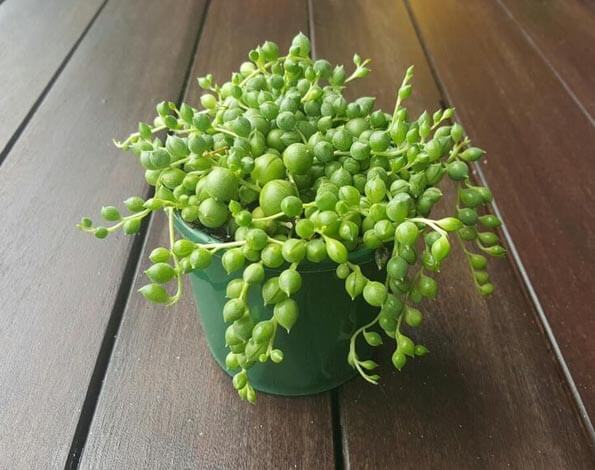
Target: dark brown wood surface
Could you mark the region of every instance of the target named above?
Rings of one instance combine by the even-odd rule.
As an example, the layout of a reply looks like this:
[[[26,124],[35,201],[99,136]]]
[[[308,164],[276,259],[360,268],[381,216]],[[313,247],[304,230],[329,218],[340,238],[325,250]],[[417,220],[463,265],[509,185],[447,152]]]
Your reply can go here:
[[[353,70],[354,66],[352,60],[353,54],[357,52],[363,57],[371,59],[370,67],[372,71],[367,78],[353,81],[346,90],[346,95],[352,99],[365,95],[376,97],[376,107],[380,107],[386,112],[393,111],[397,90],[403,79],[406,69],[412,64],[415,68],[415,86],[425,92],[413,94],[408,102],[418,110],[431,103],[431,107],[437,107],[440,100],[440,94],[436,88],[427,61],[420,48],[419,41],[411,24],[407,11],[401,2],[381,0],[372,9],[367,0],[350,2],[349,9],[340,0],[326,1],[328,0],[312,2],[312,18],[314,29],[313,41],[316,54],[334,63],[344,64],[347,70]]]
[[[595,82],[593,76],[595,68],[595,3],[578,0],[561,0],[547,1],[525,0],[497,0],[505,11],[526,37],[528,41],[560,80],[572,98],[588,116],[592,124],[595,125]]]
[[[0,69],[0,126],[0,161],[2,160],[3,152],[10,139],[25,120],[31,109],[42,94],[44,90],[90,22],[105,0],[78,1],[74,0],[19,0],[6,2],[0,9],[0,55],[2,65]]]
[[[499,0],[491,2],[357,0],[117,1],[0,1],[0,204],[3,209],[0,231],[0,468],[170,469],[303,468],[516,468],[589,469],[595,467],[595,454],[572,386],[575,381],[588,411],[595,411],[595,349],[589,335],[595,328],[593,315],[594,215],[592,195],[595,97],[592,84],[595,7],[579,0]],[[102,204],[117,204],[130,194],[149,194],[135,157],[117,151],[110,142],[153,116],[156,101],[185,99],[196,106],[201,92],[194,77],[210,72],[221,82],[245,59],[249,49],[269,38],[285,48],[299,30],[312,35],[314,54],[351,67],[353,52],[372,58],[372,76],[354,83],[347,96],[373,95],[384,110],[392,110],[395,92],[408,65],[415,64],[414,94],[408,102],[415,114],[450,102],[475,143],[487,149],[490,156],[477,178],[486,177],[520,256],[494,262],[491,273],[498,290],[489,300],[477,295],[461,252],[457,249],[440,275],[444,281],[438,302],[424,304],[425,324],[413,335],[431,349],[428,357],[410,362],[401,374],[390,368],[390,343],[378,353],[383,379],[377,388],[357,378],[335,392],[304,398],[284,398],[260,394],[255,407],[239,401],[228,376],[214,363],[204,339],[189,289],[180,303],[171,309],[149,305],[136,291],[143,284],[148,252],[167,241],[163,214],[151,218],[149,234],[98,241],[73,229],[81,215],[96,215]]]
[[[199,324],[194,303],[188,288],[183,301],[169,309],[150,305],[135,291],[146,282],[143,271],[147,266],[145,259],[152,248],[168,244],[164,218],[160,216],[153,220],[143,257],[125,313],[81,463],[83,469],[119,468],[136,469],[152,468],[251,469],[276,468],[334,469],[331,409],[329,393],[303,398],[285,398],[259,394],[256,406],[241,402],[231,385],[231,380],[212,359]],[[255,0],[242,2],[239,9],[226,2],[212,2],[198,46],[186,100],[195,105],[201,92],[193,78],[209,72],[222,82],[244,61],[249,49],[272,37],[286,50],[292,37],[300,30],[306,32],[308,28],[306,3]],[[264,11],[274,12],[274,20],[259,13]]]
[[[501,8],[495,2],[471,2],[467,4],[449,0],[441,3],[439,20],[431,1],[417,1],[410,4],[422,36],[450,102],[458,108],[461,121],[478,145],[489,150],[490,158],[481,167],[490,184],[505,221],[588,411],[592,417],[595,411],[595,350],[592,334],[595,329],[595,317],[591,312],[594,304],[595,262],[595,197],[591,188],[595,174],[591,149],[595,146],[595,128],[560,81]]]
[[[590,468],[594,462],[588,439],[583,431],[571,398],[559,372],[555,357],[549,350],[531,305],[526,299],[509,262],[505,260],[493,262],[492,273],[498,291],[486,301],[476,293],[465,260],[459,249],[440,275],[444,279],[458,279],[457,284],[445,283],[438,302],[425,304],[426,322],[415,335],[432,351],[427,357],[408,364],[401,374],[389,368],[391,347],[386,348],[382,356],[383,378],[380,387],[373,387],[360,380],[355,380],[340,389],[340,408],[345,460],[350,468],[565,468]],[[351,2],[351,11],[346,11],[340,1],[319,1],[315,3],[314,20],[317,53],[321,56],[332,56],[339,61],[348,61],[354,50],[361,50],[364,56],[381,57],[391,45],[408,44],[414,32],[404,5],[391,2],[375,2],[376,8],[371,10],[365,2]],[[358,94],[375,94],[380,89],[394,90],[404,69],[410,64],[416,65],[411,109],[418,113],[425,108],[432,111],[438,107],[439,93],[424,59],[422,46],[418,43],[406,48],[394,46],[394,64],[356,85]],[[385,109],[392,109],[393,97],[388,93],[382,97],[380,104]],[[483,112],[470,101],[465,108],[477,113]],[[493,151],[491,165],[496,166],[499,155]],[[331,31],[322,27],[330,21],[336,25]],[[453,204],[451,195],[447,204]]]
[[[147,192],[143,177],[134,158],[116,151],[110,140],[128,128],[134,131],[136,120],[151,118],[157,98],[177,99],[188,66],[203,4],[192,1],[160,1],[147,8],[145,2],[139,1],[111,2],[106,6],[0,168],[0,204],[3,209],[0,227],[0,310],[2,317],[0,328],[0,468],[60,468],[64,466],[110,315],[124,301],[128,286],[120,289],[134,240],[118,235],[103,243],[73,228],[82,215],[96,210],[108,201],[118,203],[130,194]]]

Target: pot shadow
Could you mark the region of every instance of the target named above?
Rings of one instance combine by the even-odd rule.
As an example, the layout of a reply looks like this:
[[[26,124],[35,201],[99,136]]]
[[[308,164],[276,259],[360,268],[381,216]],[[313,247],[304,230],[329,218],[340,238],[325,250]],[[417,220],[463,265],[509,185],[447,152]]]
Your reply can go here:
[[[379,436],[371,445],[376,453],[396,444],[401,452],[427,452],[434,456],[430,460],[442,458],[449,459],[456,454],[469,463],[475,462],[480,466],[489,462],[502,462],[508,459],[508,454],[517,445],[509,424],[516,422],[513,410],[502,386],[488,373],[480,360],[475,361],[458,355],[452,342],[435,337],[425,340],[434,347],[425,358],[410,360],[401,372],[394,370],[390,364],[393,345],[384,345],[375,355],[376,361],[382,365],[379,373],[382,377],[377,388],[358,377],[340,388],[341,424],[349,431],[350,427],[379,425],[370,420],[369,416],[378,416],[386,430],[382,433],[371,431],[370,435]],[[354,430],[358,435],[366,430]]]

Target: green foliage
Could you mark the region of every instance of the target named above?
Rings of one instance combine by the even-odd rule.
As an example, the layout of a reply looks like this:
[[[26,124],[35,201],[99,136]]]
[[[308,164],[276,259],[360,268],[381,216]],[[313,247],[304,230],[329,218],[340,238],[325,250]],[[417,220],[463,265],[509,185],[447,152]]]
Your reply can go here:
[[[242,398],[254,403],[256,395],[246,371],[259,362],[282,363],[285,354],[274,346],[278,334],[288,334],[299,319],[300,264],[330,260],[337,265],[336,274],[352,299],[360,296],[379,312],[352,335],[347,361],[369,382],[377,383],[376,362],[359,359],[356,340],[360,336],[373,347],[383,344],[381,333],[396,344],[391,363],[400,371],[410,359],[428,354],[428,349],[404,333],[423,324],[420,302],[438,295],[438,272],[451,251],[452,240],[458,240],[468,260],[473,282],[482,296],[492,293],[485,255],[501,256],[505,253],[495,232],[501,221],[486,210],[493,197],[488,189],[471,183],[470,168],[485,152],[472,146],[461,125],[451,121],[453,108],[412,117],[404,104],[412,92],[413,66],[408,69],[398,90],[392,115],[374,107],[374,97],[362,97],[350,102],[342,94],[348,83],[369,73],[368,61],[354,55],[354,70],[349,76],[342,65],[334,67],[327,61],[310,59],[310,40],[301,33],[293,39],[288,55],[282,56],[277,45],[269,41],[249,52],[249,60],[221,86],[209,74],[197,80],[204,92],[200,100],[201,110],[187,104],[159,103],[153,124],[139,123],[139,131],[115,145],[137,156],[148,183],[155,188],[154,196],[146,201],[136,195],[123,202],[129,214],[124,216],[117,207],[107,206],[100,211],[107,224],[96,225],[85,216],[78,227],[102,239],[120,229],[129,236],[140,231],[142,219],[161,209],[168,214],[170,245],[150,252],[151,265],[145,272],[150,282],[139,290],[151,302],[171,305],[181,297],[183,274],[210,266],[215,252],[222,251],[222,266],[235,277],[227,285],[227,302],[221,314],[228,325],[224,339],[230,351],[225,364],[235,372],[233,384]],[[197,243],[183,238],[176,240],[173,225],[175,213],[187,223],[215,235],[227,232],[231,241]],[[453,216],[434,220],[429,216],[443,194],[437,187],[445,174],[457,187],[458,201]],[[350,253],[363,247],[376,251],[376,260],[385,275],[384,282],[370,281],[350,258]],[[272,306],[273,316],[256,323],[247,298],[250,289],[259,289],[264,304]],[[278,277],[267,277],[266,268],[282,269]]]

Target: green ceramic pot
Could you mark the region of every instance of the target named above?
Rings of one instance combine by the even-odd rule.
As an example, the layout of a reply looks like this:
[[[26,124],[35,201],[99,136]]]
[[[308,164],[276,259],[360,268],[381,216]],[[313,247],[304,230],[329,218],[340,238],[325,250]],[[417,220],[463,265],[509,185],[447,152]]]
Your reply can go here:
[[[316,263],[302,262],[299,269],[303,281],[301,289],[294,297],[299,306],[299,318],[289,334],[280,327],[274,345],[283,351],[284,359],[279,365],[269,362],[255,364],[248,372],[251,384],[256,390],[277,395],[305,395],[318,393],[337,387],[357,374],[347,362],[349,341],[355,329],[370,321],[377,312],[360,298],[352,302],[344,288],[344,281],[338,279],[335,274],[336,265],[331,262]],[[208,269],[195,271],[189,274],[200,320],[210,349],[217,363],[225,370],[225,358],[228,352],[224,338],[226,327],[221,313],[226,300],[226,285],[232,278],[240,277],[242,273],[227,274],[221,265],[219,252]],[[350,254],[350,261],[361,266],[363,272],[370,278],[378,278],[379,273],[370,250],[363,249]],[[259,287],[250,290],[248,301],[252,315],[256,321],[272,318],[272,306],[263,306]],[[202,232],[192,228],[176,216],[175,226],[178,232],[190,241],[216,244],[217,240]],[[358,346],[358,355],[365,358],[369,353],[369,347],[362,341]],[[282,269],[266,269],[266,278],[278,276]]]

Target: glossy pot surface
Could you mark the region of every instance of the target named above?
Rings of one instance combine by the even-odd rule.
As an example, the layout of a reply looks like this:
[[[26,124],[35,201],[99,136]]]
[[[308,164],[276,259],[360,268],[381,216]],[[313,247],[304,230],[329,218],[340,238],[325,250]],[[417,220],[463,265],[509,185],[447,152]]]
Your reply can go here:
[[[350,339],[356,328],[370,321],[378,312],[359,297],[355,302],[351,300],[344,288],[344,281],[337,278],[335,274],[336,264],[329,261],[316,264],[308,262],[301,263],[299,269],[302,276],[302,288],[293,297],[299,305],[299,318],[289,334],[283,328],[279,328],[274,346],[284,352],[284,360],[277,365],[270,361],[256,364],[247,371],[251,384],[256,390],[279,395],[305,395],[317,393],[337,387],[354,376],[357,372],[346,362]],[[212,354],[220,366],[229,373],[225,366],[225,357],[229,351],[225,344],[225,331],[228,325],[223,321],[222,312],[226,299],[226,285],[232,278],[241,277],[241,271],[228,276],[221,264],[219,251],[207,269],[194,271],[189,274],[201,324]],[[251,314],[255,322],[272,317],[272,306],[263,306],[260,286],[251,289],[248,298]],[[370,278],[378,278],[379,273],[370,250],[363,249],[350,254],[350,261],[360,265],[364,273]],[[191,227],[177,217],[175,223],[177,231],[186,238],[198,243],[217,243],[217,240],[202,232]],[[369,351],[367,344],[358,342],[358,355],[365,358]],[[279,275],[282,269],[265,269],[266,279]]]

